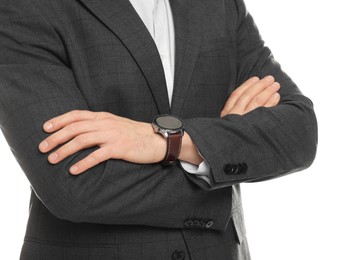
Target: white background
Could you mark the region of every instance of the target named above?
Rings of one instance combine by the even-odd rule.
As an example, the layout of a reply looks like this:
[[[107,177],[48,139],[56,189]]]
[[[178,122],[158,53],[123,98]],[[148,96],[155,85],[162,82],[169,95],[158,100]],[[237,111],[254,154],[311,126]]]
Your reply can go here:
[[[242,188],[247,229],[247,234],[253,260],[350,260],[350,245],[350,187],[349,168],[350,156],[349,149],[350,145],[349,108],[349,81],[350,42],[349,38],[350,10],[346,5],[348,1],[300,0],[287,1],[275,0],[246,0],[247,8],[253,16],[267,45],[271,48],[277,61],[281,63],[284,70],[293,78],[304,94],[312,99],[318,119],[319,133],[319,143],[317,156],[314,163],[309,169],[274,180],[251,184],[243,184]],[[9,260],[18,259],[23,239],[28,214],[29,184],[13,156],[3,137],[0,133],[0,157],[1,173],[0,204],[1,209],[0,220],[0,259]]]

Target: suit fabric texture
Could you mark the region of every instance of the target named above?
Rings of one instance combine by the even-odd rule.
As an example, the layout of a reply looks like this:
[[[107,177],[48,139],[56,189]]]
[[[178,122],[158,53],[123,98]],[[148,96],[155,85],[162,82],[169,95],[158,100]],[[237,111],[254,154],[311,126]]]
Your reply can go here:
[[[30,182],[32,190],[29,218],[21,256],[22,260],[164,259],[221,260],[225,259],[244,260],[250,259],[246,236],[239,183],[267,180],[307,168],[314,159],[317,143],[317,126],[312,101],[305,97],[276,61],[262,40],[251,16],[247,11],[243,0],[170,0],[175,28],[175,76],[172,103],[170,108],[161,60],[153,39],[128,0],[0,0],[0,123],[1,129],[16,159]],[[72,110],[104,111],[143,122],[150,122],[157,114],[173,114],[183,118],[186,130],[196,144],[201,154],[208,162],[211,172],[211,185],[187,173],[178,165],[169,167],[158,164],[143,165],[112,159],[98,165],[78,176],[69,175],[70,166],[99,147],[92,147],[78,152],[55,165],[48,163],[46,155],[37,150],[39,143],[49,135],[42,130],[43,123],[49,119]],[[251,76],[263,76],[272,74],[281,85],[281,102],[273,108],[260,107],[243,116],[230,114],[220,119],[220,112],[231,92]]]

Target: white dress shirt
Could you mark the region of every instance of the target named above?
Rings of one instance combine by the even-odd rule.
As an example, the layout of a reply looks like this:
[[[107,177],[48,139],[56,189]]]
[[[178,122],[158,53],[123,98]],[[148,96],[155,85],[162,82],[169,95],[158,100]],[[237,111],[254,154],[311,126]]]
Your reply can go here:
[[[150,33],[154,40],[161,58],[164,71],[170,105],[172,99],[174,80],[175,54],[175,36],[173,18],[169,2],[169,0],[130,0],[131,3]],[[206,161],[204,161],[198,166],[181,160],[180,162],[184,170],[201,178],[210,184],[210,168]]]

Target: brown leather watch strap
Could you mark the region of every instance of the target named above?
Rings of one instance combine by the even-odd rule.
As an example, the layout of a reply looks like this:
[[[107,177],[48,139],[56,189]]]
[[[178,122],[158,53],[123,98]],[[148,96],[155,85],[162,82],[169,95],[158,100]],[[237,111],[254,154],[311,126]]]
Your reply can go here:
[[[176,132],[178,133],[170,134],[168,135],[167,140],[167,152],[165,157],[163,161],[161,161],[165,164],[174,164],[178,158],[181,150],[182,140],[182,136],[183,136],[182,132]]]

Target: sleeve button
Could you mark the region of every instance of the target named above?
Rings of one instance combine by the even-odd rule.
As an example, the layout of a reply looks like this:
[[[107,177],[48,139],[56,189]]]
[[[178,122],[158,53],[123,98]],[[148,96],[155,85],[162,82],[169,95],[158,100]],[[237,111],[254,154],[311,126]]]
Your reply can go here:
[[[244,174],[246,173],[248,169],[248,166],[245,162],[240,165],[242,165],[241,168],[241,173]]]
[[[237,174],[242,174],[242,169],[243,167],[241,163],[238,164]]]
[[[197,220],[193,220],[193,226],[198,227],[200,227],[200,221],[196,219]]]
[[[214,222],[212,221],[208,221],[205,226],[207,228],[211,228],[213,226]]]
[[[184,224],[184,226],[189,227],[193,225],[193,221],[191,220],[186,220]]]
[[[182,250],[175,250],[172,255],[172,259],[175,260],[184,260],[185,258],[185,252]]]
[[[224,168],[224,172],[229,175],[233,174],[237,174],[238,168],[237,164],[233,164],[229,163],[225,165]]]
[[[231,174],[232,170],[232,164],[226,164],[224,167],[224,172],[227,174]]]

